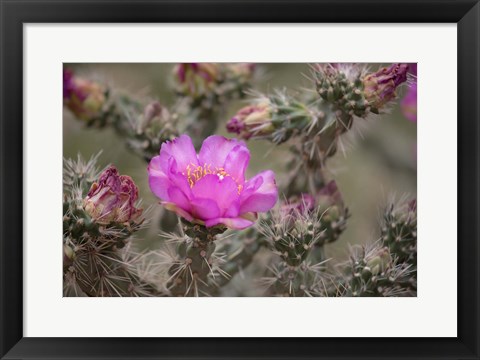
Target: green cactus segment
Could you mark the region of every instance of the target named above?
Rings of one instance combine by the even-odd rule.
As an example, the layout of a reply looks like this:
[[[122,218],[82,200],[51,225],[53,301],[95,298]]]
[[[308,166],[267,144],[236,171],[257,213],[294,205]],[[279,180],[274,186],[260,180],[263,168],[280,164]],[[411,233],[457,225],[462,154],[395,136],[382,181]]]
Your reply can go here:
[[[158,294],[154,287],[140,280],[139,276],[135,272],[135,267],[117,250],[126,244],[116,239],[108,241],[101,237],[97,238],[91,238],[87,236],[83,236],[80,241],[72,237],[65,239],[64,246],[64,295],[69,296],[68,294],[75,293],[79,288],[87,296],[99,297],[102,296],[114,297],[143,296],[153,296]]]
[[[294,297],[324,296],[324,292],[321,286],[322,282],[322,269],[318,265],[312,267],[305,263],[298,266],[290,266],[284,263],[274,269],[274,277],[270,278],[263,278],[264,282],[268,283],[269,287],[266,294],[277,296]]]
[[[323,231],[321,219],[322,214],[319,207],[313,210],[306,209],[303,211],[295,210],[287,212],[281,208],[270,212],[268,218],[260,222],[259,227],[259,231],[270,245],[271,248],[287,265],[296,267],[303,263],[314,246],[323,236]]]
[[[271,212],[268,219],[262,221],[259,226],[260,232],[280,261],[274,261],[270,268],[273,273],[273,277],[266,277],[262,279],[263,284],[267,286],[267,294],[279,296],[320,296],[322,290],[320,286],[324,268],[325,259],[317,253],[313,256],[317,245],[326,239],[322,221],[323,210],[319,207],[312,209],[281,209]],[[322,249],[321,245],[316,249]]]
[[[320,221],[324,230],[319,242],[317,242],[317,245],[322,245],[336,241],[346,228],[347,220],[350,215],[348,208],[345,206],[342,195],[335,181],[331,181],[319,190],[316,198],[318,210],[321,215]]]
[[[310,108],[305,104],[284,92],[279,91],[267,97],[271,107],[271,122],[275,131],[271,134],[271,139],[274,143],[279,144],[285,142],[293,136],[304,130],[313,123],[315,122],[318,115]]]
[[[292,229],[282,237],[278,236],[274,239],[273,245],[279,256],[290,266],[298,266],[305,260],[310,250],[314,246],[315,235],[313,223],[305,223],[300,220],[296,220]]]
[[[385,212],[382,227],[382,238],[372,246],[355,249],[352,254],[350,263],[346,267],[347,281],[343,282],[346,291],[344,296],[416,296],[417,286],[416,276],[417,272],[417,226],[416,201],[405,204],[397,206],[389,206]]]
[[[222,226],[207,228],[202,225],[185,223],[184,231],[186,235],[185,240],[179,243],[177,247],[177,259],[169,270],[170,277],[167,286],[172,296],[209,296],[214,286],[209,279],[214,273],[213,255],[216,245],[214,242],[217,235],[223,233],[226,229]]]
[[[362,73],[359,71],[353,78],[349,77],[341,70],[330,67],[323,71],[316,72],[316,89],[321,98],[326,102],[334,104],[338,114],[345,123],[351,122],[351,116],[364,117],[371,112],[378,113],[378,110],[372,109],[364,93],[364,86],[362,78]]]
[[[417,220],[416,203],[412,202],[400,208],[396,208],[395,206],[390,206],[386,211],[383,218],[383,224],[381,233],[383,242],[400,261],[410,264],[416,268],[417,264]]]
[[[324,211],[321,221],[323,231],[310,253],[309,260],[315,262],[321,262],[326,260],[324,246],[337,240],[347,227],[347,220],[350,215],[348,208],[340,209],[338,205],[333,205]]]
[[[341,285],[343,287],[337,296],[370,297],[401,296],[416,296],[416,279],[413,275],[413,270],[409,264],[399,262],[391,255],[388,247],[383,247],[380,242],[373,245],[375,246],[369,248],[363,247],[357,250],[351,257],[351,262],[347,267],[349,275],[349,280]]]

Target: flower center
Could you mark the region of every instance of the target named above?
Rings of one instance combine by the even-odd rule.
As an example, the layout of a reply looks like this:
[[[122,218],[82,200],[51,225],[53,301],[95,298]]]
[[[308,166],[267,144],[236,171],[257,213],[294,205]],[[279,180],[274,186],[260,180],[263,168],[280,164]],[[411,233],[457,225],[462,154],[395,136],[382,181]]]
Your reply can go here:
[[[192,163],[186,167],[186,174],[184,174],[187,178],[189,184],[192,189],[195,183],[205,176],[209,174],[216,174],[221,182],[225,177],[230,177],[237,183],[238,193],[240,193],[244,185],[238,184],[238,181],[225,171],[225,169],[221,167],[216,167],[212,169],[211,164],[203,164],[203,166],[196,165]]]

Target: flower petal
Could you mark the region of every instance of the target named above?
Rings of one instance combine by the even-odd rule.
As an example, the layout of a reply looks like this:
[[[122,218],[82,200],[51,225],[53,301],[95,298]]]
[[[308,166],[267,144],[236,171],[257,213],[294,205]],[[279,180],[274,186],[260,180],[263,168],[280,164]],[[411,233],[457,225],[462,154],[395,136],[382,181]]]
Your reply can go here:
[[[238,201],[239,197],[237,183],[229,176],[222,177],[221,175],[213,174],[208,174],[195,183],[192,191],[194,198],[199,198],[212,199],[218,206],[221,215],[223,216],[227,210],[231,207],[233,203]]]
[[[235,146],[230,152],[227,157],[224,164],[224,168],[226,172],[235,179],[238,185],[242,185],[245,181],[245,173],[249,163],[250,157],[250,153],[248,149],[242,144]]]
[[[407,90],[407,92],[401,103],[401,106],[404,116],[411,121],[416,122],[417,120],[417,86],[418,85],[414,84]]]
[[[169,201],[170,199],[168,192],[169,188],[173,186],[177,187],[189,198],[191,198],[191,189],[188,183],[186,176],[178,172],[178,167],[175,159],[171,157],[165,162],[161,155],[153,158],[150,162],[148,167],[149,179],[149,184],[152,191],[156,196],[165,201]]]
[[[174,158],[177,165],[178,172],[184,172],[188,165],[198,166],[198,161],[197,157],[192,141],[190,137],[186,135],[181,135],[180,137],[176,138],[171,141],[164,142],[161,147],[160,154],[160,166],[164,173],[167,173],[167,169],[169,164],[169,159]]]
[[[181,189],[177,187],[170,187],[168,190],[168,194],[170,201],[170,202],[174,203],[187,212],[191,210],[191,207],[189,199],[187,197]]]
[[[240,200],[240,214],[248,212],[264,212],[269,210],[277,203],[278,193],[273,172],[269,170],[260,173],[251,179],[246,183],[245,190],[241,195]],[[258,180],[260,177],[262,181]]]
[[[168,202],[162,202],[161,204],[168,210],[175,212],[178,215],[184,218],[189,221],[193,221],[193,216],[188,212],[177,206],[176,204]]]
[[[223,224],[229,228],[234,229],[240,229],[238,230],[244,229],[254,224],[253,223],[253,222],[246,219],[239,217],[235,217],[237,218],[217,218],[205,221],[205,226],[208,227],[212,227],[219,224]]]
[[[165,160],[162,156],[158,155],[151,159],[149,164],[148,166],[148,170],[149,174],[158,176],[162,175],[166,176],[165,175],[168,171],[168,159]],[[162,167],[162,164],[164,160],[166,165]]]
[[[198,158],[201,164],[209,164],[213,167],[223,168],[226,160],[228,156],[232,149],[239,145],[246,148],[245,143],[236,139],[228,139],[222,136],[217,135],[213,135],[205,139],[199,152]]]
[[[167,176],[171,182],[173,184],[179,188],[189,199],[193,197],[192,196],[191,188],[188,181],[187,177],[182,173],[178,172],[178,168],[176,162],[172,157],[170,160],[169,170],[168,171]]]
[[[197,219],[206,220],[218,217],[220,216],[220,210],[217,204],[214,200],[206,198],[195,198],[191,201],[192,215]]]

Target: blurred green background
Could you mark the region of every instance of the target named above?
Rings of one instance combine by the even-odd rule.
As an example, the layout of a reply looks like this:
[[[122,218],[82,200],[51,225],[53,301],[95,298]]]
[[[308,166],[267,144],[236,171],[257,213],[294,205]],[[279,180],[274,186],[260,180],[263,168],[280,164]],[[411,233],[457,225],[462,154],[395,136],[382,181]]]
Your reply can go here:
[[[392,107],[390,113],[368,120],[357,120],[359,130],[345,140],[346,148],[345,154],[339,151],[327,164],[343,195],[344,199],[352,214],[348,222],[348,228],[338,241],[329,245],[326,250],[328,256],[335,257],[339,260],[346,259],[348,244],[372,242],[379,237],[379,222],[381,211],[389,199],[405,197],[415,198],[417,189],[416,166],[416,124],[406,119],[401,112],[398,101]],[[86,128],[83,122],[77,120],[65,108],[63,123],[63,139],[64,157],[76,157],[78,153],[87,158],[103,150],[99,160],[99,167],[114,164],[122,174],[129,174],[138,186],[144,206],[153,205],[153,212],[161,211],[158,200],[149,190],[147,174],[147,164],[140,158],[129,152],[125,145],[112,129],[99,129]],[[174,102],[171,78],[172,64],[65,64],[81,76],[107,83],[115,89],[157,100],[168,106]],[[256,89],[266,92],[285,87],[292,90],[311,87],[306,76],[310,73],[308,64],[258,64],[264,74],[259,82],[254,84]],[[271,169],[277,172],[277,179],[281,181],[285,158],[286,146],[274,147],[267,141],[255,140],[248,143],[252,155],[248,173],[249,177],[261,170]],[[153,228],[143,234],[143,247],[156,248],[161,247],[161,241],[157,235],[158,229]],[[242,101],[236,101],[229,106],[224,123],[241,107],[246,103]],[[228,136],[224,126],[220,126],[216,132]],[[398,93],[401,100],[406,90],[404,86]],[[382,64],[370,64],[373,71]]]

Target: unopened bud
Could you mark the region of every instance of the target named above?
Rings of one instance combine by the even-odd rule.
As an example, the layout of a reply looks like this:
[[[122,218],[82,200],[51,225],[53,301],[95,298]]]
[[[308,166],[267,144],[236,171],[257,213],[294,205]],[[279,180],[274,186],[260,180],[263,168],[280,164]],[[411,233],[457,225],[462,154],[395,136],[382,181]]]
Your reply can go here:
[[[407,80],[408,64],[396,63],[398,64],[393,64],[389,67],[382,68],[376,72],[368,75],[363,79],[365,97],[371,106],[377,109],[381,108],[396,97],[396,88]]]

